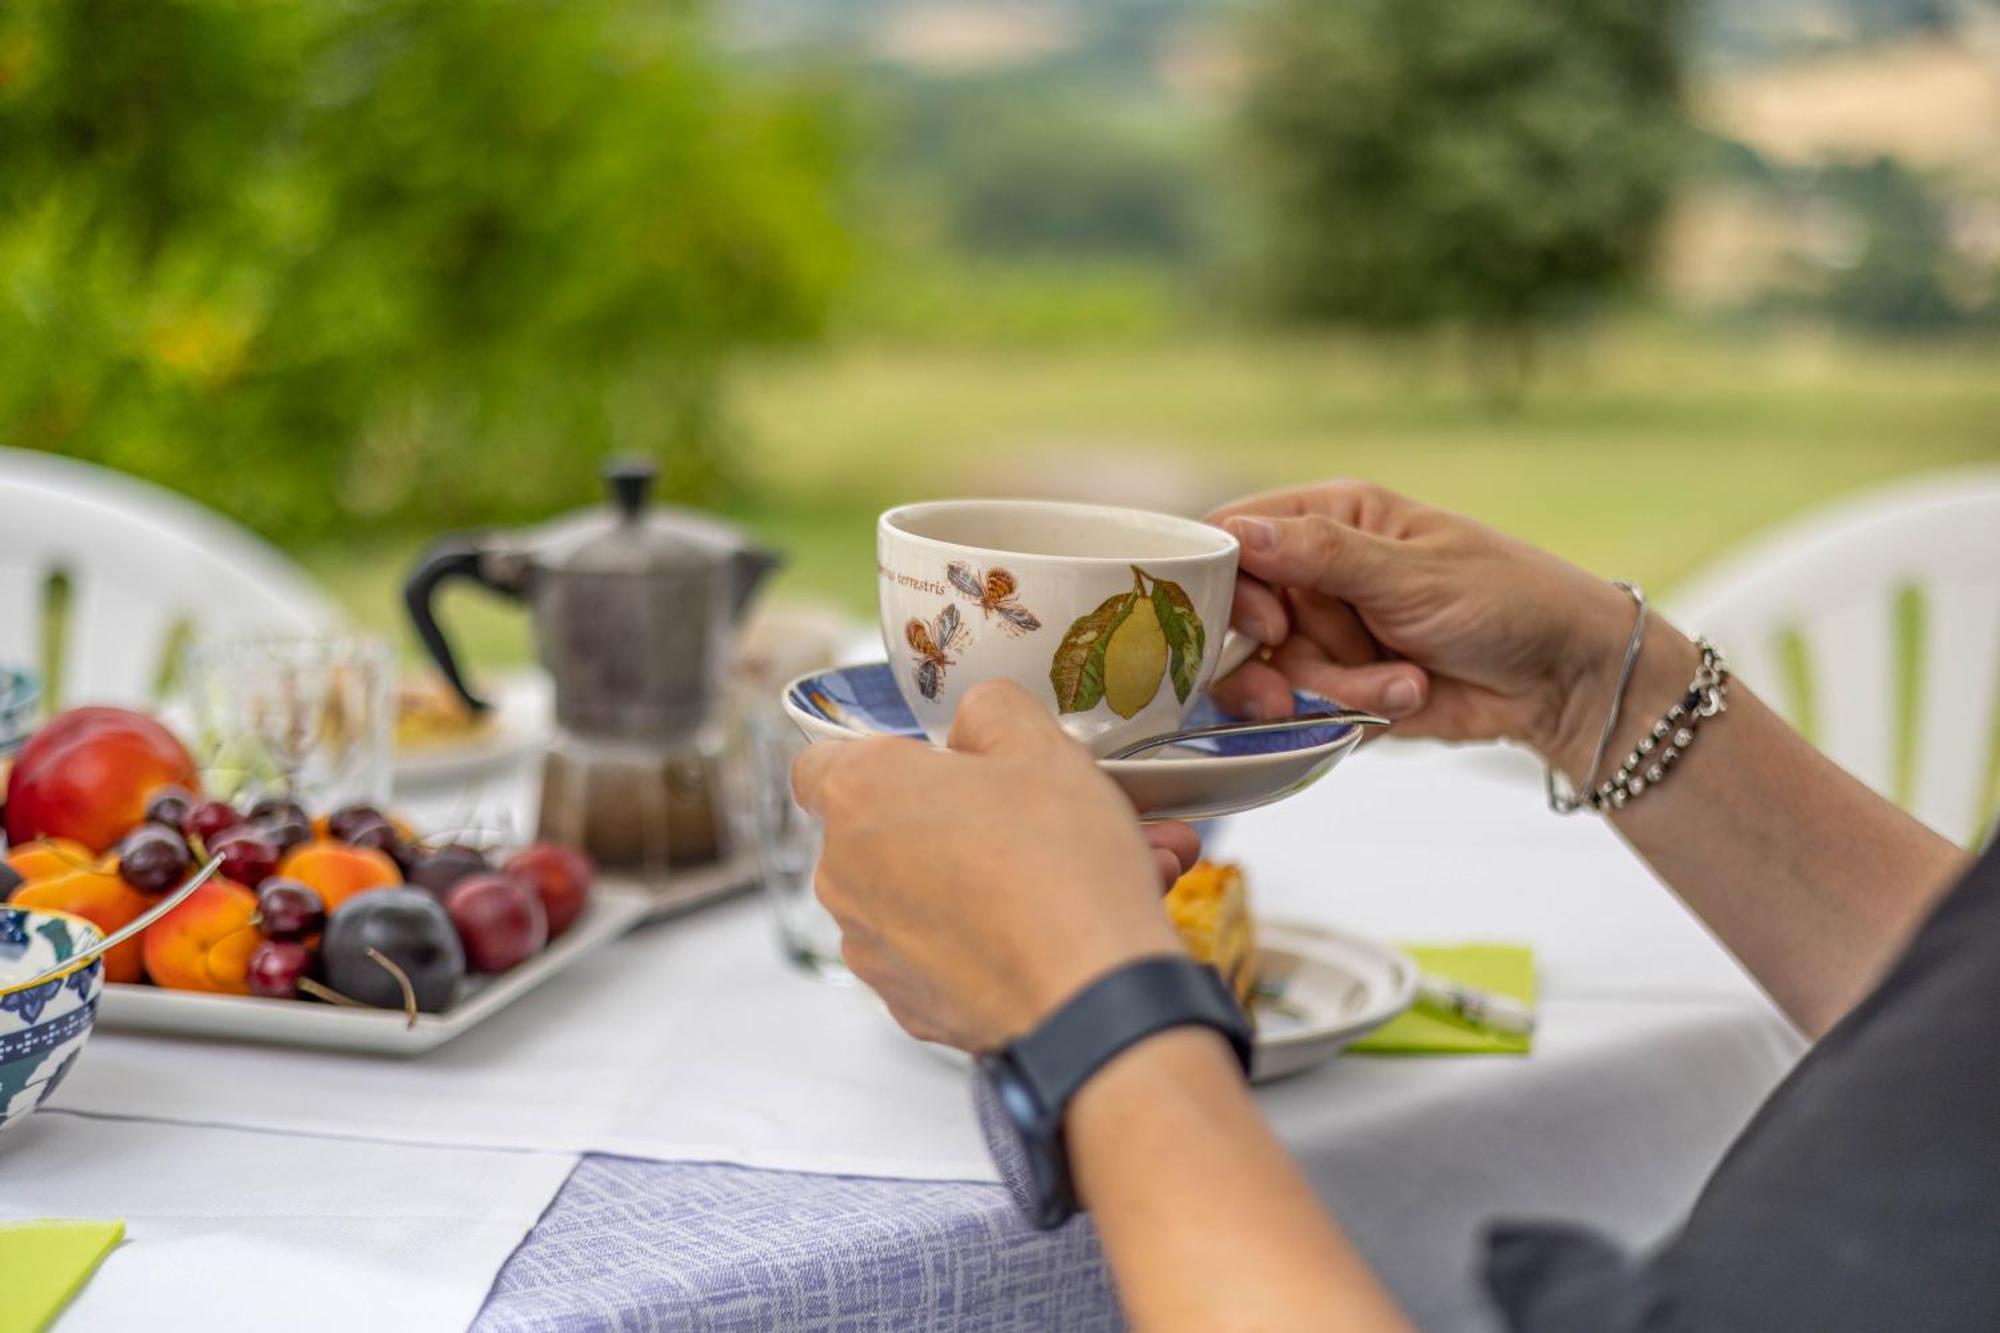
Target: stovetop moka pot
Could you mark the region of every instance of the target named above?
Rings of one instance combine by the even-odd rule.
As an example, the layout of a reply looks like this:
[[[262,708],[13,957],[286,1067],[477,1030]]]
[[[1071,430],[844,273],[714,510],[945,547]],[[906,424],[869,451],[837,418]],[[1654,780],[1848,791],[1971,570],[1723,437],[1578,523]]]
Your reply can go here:
[[[580,511],[527,531],[446,537],[433,545],[407,579],[404,598],[417,632],[448,683],[476,713],[491,707],[470,688],[433,611],[437,588],[461,578],[529,607],[538,658],[553,678],[557,732],[545,774],[541,834],[579,843],[602,863],[664,869],[714,859],[726,837],[719,807],[720,715],[726,703],[725,677],[739,621],[759,586],[781,560],[710,517],[649,503],[656,472],[651,462],[627,459],[606,467],[611,507]]]

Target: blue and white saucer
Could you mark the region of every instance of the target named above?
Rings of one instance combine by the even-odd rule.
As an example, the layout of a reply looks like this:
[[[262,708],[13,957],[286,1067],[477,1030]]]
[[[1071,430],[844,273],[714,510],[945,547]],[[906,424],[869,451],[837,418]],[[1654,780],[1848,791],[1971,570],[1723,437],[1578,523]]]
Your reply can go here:
[[[1323,776],[1362,741],[1362,728],[1352,725],[1329,725],[1282,732],[1206,738],[1156,750],[1132,759],[1099,761],[1146,820],[1204,820],[1253,809],[1293,795]],[[886,735],[923,739],[924,733],[900,693],[889,665],[880,662],[807,673],[785,687],[782,706],[812,741]],[[1184,724],[1192,728],[1231,720],[1204,694]],[[1325,710],[1328,701],[1301,693],[1294,700],[1300,712]]]

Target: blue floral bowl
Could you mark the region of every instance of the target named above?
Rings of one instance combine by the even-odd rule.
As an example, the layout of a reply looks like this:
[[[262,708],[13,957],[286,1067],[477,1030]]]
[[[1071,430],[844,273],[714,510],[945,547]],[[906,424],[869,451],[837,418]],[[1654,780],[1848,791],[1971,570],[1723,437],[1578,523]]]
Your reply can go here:
[[[92,1028],[103,983],[103,961],[96,958],[55,979],[28,988],[21,982],[87,951],[103,938],[97,927],[82,918],[58,911],[0,905],[0,1133],[44,1103],[73,1066]]]
[[[4,759],[24,744],[35,723],[41,698],[40,682],[36,675],[23,669],[0,665],[0,761]]]

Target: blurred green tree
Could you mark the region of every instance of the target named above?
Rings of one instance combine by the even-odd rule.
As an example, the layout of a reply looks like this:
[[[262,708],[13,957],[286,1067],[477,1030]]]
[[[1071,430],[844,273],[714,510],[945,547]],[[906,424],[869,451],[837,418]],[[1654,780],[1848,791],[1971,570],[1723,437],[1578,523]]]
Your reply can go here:
[[[1938,330],[1971,323],[1988,312],[1954,301],[1950,281],[1955,260],[1944,205],[1915,173],[1888,157],[1867,162],[1829,165],[1817,174],[1816,192],[1849,215],[1859,235],[1852,261],[1835,267],[1829,275],[1819,305],[1835,317],[1861,325],[1897,331]]]
[[[1395,329],[1458,323],[1498,339],[1509,353],[1493,370],[1500,385],[1516,385],[1528,368],[1536,327],[1550,316],[1576,309],[1643,274],[1668,201],[1681,138],[1678,0],[1268,0],[1250,24],[1251,80],[1245,107],[1250,183],[1259,206],[1256,289],[1281,316]]]
[[[823,92],[728,70],[706,53],[701,11],[662,0],[374,0],[298,5],[247,0],[15,0],[0,11],[0,440],[92,458],[194,494],[282,540],[316,540],[363,527],[410,527],[525,518],[596,493],[593,459],[615,448],[654,453],[673,491],[700,497],[724,479],[721,368],[746,343],[813,334],[844,266],[842,118]]]

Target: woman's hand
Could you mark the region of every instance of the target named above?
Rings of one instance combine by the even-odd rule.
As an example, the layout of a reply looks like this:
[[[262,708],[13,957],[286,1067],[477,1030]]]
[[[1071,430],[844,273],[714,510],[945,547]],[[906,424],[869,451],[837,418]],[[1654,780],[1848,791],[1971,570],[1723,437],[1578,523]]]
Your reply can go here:
[[[1192,831],[1179,824],[1142,831],[1126,798],[1027,692],[1009,682],[988,682],[968,691],[957,712],[947,752],[909,740],[877,739],[813,745],[797,758],[792,775],[800,804],[825,822],[825,842],[816,877],[817,894],[842,927],[844,962],[885,1000],[898,1021],[913,1035],[979,1053],[995,1049],[1024,1033],[1088,982],[1125,961],[1181,948],[1160,906],[1160,881],[1178,873],[1199,851]]]
[[[1463,517],[1423,506],[1369,483],[1338,481],[1248,498],[1218,510],[1208,519],[1237,535],[1243,551],[1232,624],[1272,650],[1216,685],[1223,706],[1246,717],[1290,713],[1292,686],[1398,719],[1397,733],[1465,740],[1511,738],[1530,745],[1577,776],[1589,753],[1632,622],[1632,601],[1613,586],[1549,554]]]

